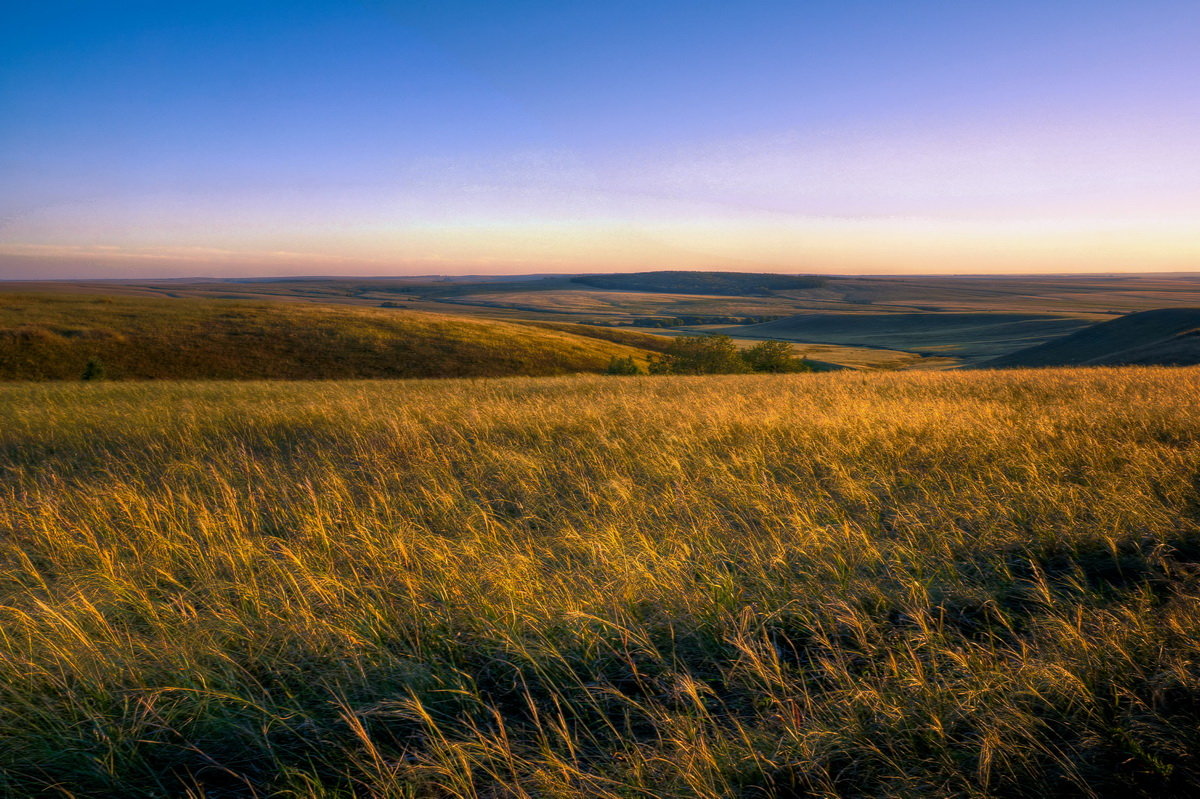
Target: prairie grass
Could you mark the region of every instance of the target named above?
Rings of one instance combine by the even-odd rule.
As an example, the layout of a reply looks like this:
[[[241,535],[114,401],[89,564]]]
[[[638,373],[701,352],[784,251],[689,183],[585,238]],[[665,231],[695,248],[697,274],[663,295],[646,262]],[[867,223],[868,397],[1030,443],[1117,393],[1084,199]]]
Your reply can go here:
[[[10,795],[383,797],[1186,796],[1200,789],[1200,369],[1124,369],[993,372],[297,383],[22,384],[0,387],[0,789]]]
[[[631,357],[644,362],[647,351],[559,330],[541,329],[498,320],[420,312],[293,302],[249,302],[232,300],[12,293],[0,295],[0,380],[73,380],[82,377],[90,361],[102,364],[109,379],[317,379],[541,376],[603,371],[613,357]]]

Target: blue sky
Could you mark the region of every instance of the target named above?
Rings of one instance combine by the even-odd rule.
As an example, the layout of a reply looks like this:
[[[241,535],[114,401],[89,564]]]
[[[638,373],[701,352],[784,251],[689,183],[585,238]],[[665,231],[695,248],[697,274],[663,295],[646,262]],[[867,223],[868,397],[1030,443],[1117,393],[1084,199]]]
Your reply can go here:
[[[49,2],[10,8],[0,29],[0,277],[556,272],[667,268],[751,269],[798,272],[1158,271],[1200,266],[1200,3],[1159,0],[1073,2],[517,2]]]

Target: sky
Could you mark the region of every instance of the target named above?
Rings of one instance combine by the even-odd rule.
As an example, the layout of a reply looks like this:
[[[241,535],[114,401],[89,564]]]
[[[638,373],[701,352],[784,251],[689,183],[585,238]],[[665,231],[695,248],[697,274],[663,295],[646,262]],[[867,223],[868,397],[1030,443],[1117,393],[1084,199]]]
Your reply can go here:
[[[7,4],[0,18],[0,279],[303,275],[504,274],[701,269],[848,274],[1165,271],[1200,270],[1200,4],[1193,0],[579,0],[410,0],[131,2],[43,0]]]

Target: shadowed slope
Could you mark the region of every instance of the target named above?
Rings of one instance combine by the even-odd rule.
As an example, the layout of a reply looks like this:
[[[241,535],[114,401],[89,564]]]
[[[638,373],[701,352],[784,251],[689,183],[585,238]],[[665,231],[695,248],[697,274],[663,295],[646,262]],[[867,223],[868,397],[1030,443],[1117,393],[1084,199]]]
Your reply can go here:
[[[1075,365],[1200,365],[1200,308],[1168,308],[1135,313],[1085,328],[1070,335],[994,359],[983,364],[990,367],[1025,367]]]
[[[642,357],[646,352],[626,345],[498,321],[427,313],[312,305],[204,300],[156,300],[104,297],[22,295],[0,295],[0,379],[21,380],[79,379],[90,361],[100,361],[109,379],[309,379],[550,375],[604,370],[613,356]]]
[[[807,313],[759,324],[723,330],[745,337],[775,338],[795,341],[873,347],[966,357],[992,356],[1069,333],[1087,325],[1091,320],[1074,316],[1021,313]]]

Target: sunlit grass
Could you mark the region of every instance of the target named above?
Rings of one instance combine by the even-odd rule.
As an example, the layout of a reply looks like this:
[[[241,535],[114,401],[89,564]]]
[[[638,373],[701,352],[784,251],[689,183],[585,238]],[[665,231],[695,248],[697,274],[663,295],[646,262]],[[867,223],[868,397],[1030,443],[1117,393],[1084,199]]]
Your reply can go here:
[[[243,302],[227,300],[11,293],[0,295],[0,380],[79,380],[92,360],[100,363],[109,379],[315,379],[540,376],[603,371],[614,356],[643,360],[648,353],[620,343],[497,320],[401,310],[291,302]]]
[[[1194,753],[1200,750],[1200,369],[1064,370],[1060,371],[649,378],[574,378],[374,383],[171,383],[6,385],[0,391],[0,782],[10,794],[159,795],[634,797],[1186,794],[1200,785]]]

